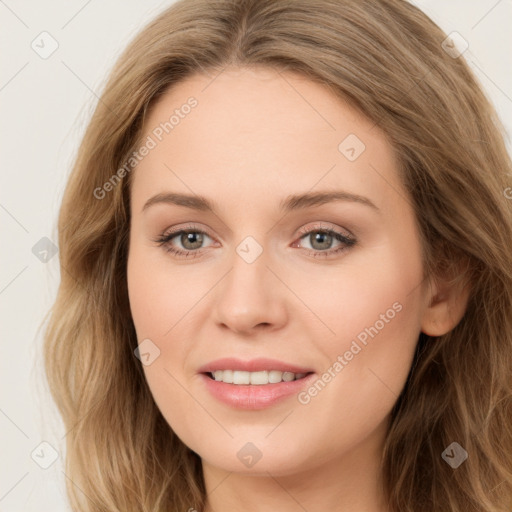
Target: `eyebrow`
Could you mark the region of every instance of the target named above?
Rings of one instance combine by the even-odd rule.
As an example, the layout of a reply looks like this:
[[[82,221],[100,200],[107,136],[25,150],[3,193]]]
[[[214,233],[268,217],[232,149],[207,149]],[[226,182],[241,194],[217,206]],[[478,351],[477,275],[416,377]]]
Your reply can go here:
[[[369,199],[363,196],[343,191],[338,190],[336,191],[331,191],[297,194],[288,196],[280,202],[279,209],[283,212],[289,212],[322,205],[327,203],[343,201],[348,202],[353,202],[365,205],[377,211],[381,210]],[[171,204],[196,210],[215,213],[215,204],[203,196],[167,192],[158,194],[150,198],[143,206],[142,213],[154,204]]]

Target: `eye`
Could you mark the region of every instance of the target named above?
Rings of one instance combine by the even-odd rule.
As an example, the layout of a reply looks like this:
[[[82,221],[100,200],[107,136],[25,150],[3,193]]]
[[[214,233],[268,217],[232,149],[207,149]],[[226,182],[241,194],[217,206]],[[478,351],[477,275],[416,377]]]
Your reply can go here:
[[[310,243],[310,248],[303,247],[296,241],[291,247],[303,248],[308,254],[314,257],[326,257],[340,253],[348,249],[356,244],[356,239],[350,234],[339,231],[330,225],[320,224],[308,228],[302,228],[298,232],[302,235],[299,240],[304,239]],[[165,250],[179,258],[193,258],[202,254],[203,245],[206,239],[213,240],[205,231],[191,224],[185,228],[177,229],[163,234],[154,241]],[[182,246],[176,248],[176,243]],[[333,249],[332,244],[338,244]]]
[[[356,244],[356,239],[350,234],[346,234],[341,232],[329,225],[321,224],[308,228],[302,228],[298,231],[301,235],[300,240],[304,239],[309,242],[311,248],[305,248],[312,257],[326,257],[343,252]],[[296,247],[300,247],[296,242],[291,246]],[[338,243],[337,247],[332,248],[333,243]]]
[[[154,241],[164,248],[167,252],[175,254],[178,257],[185,257],[183,258],[195,257],[201,253],[202,245],[206,238],[211,238],[202,230],[192,225],[187,227],[186,229],[180,229],[165,233]],[[180,245],[181,243],[181,248],[175,247],[172,242],[175,238]]]

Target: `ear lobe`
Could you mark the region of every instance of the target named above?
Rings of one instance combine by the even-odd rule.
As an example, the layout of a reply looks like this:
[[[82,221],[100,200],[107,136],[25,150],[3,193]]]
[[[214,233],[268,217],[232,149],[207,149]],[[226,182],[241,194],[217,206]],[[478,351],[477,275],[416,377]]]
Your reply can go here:
[[[457,282],[437,281],[433,288],[429,304],[425,310],[421,322],[421,330],[424,334],[435,337],[443,335],[455,328],[462,318],[466,310],[470,292],[470,288],[469,284],[463,285],[458,279]]]

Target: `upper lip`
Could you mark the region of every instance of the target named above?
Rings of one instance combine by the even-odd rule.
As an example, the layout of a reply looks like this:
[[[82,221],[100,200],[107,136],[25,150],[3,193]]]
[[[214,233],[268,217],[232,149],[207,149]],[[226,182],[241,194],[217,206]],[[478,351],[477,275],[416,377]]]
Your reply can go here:
[[[257,358],[246,361],[234,358],[221,358],[206,364],[199,368],[199,373],[206,373],[213,372],[217,370],[233,370],[254,372],[261,371],[269,371],[273,370],[285,372],[300,373],[311,373],[313,370],[293,364],[273,359],[263,358]]]

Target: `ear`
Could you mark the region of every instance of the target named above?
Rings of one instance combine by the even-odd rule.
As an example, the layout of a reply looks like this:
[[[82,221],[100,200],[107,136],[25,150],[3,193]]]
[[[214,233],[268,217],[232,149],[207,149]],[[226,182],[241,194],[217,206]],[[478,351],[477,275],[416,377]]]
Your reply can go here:
[[[461,279],[437,278],[431,282],[429,296],[427,297],[428,305],[424,311],[421,323],[421,331],[427,335],[435,337],[443,335],[455,328],[462,318],[466,310],[470,292],[470,287],[469,283],[463,283]]]

